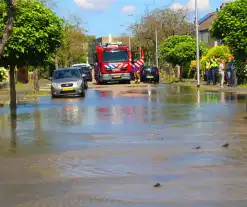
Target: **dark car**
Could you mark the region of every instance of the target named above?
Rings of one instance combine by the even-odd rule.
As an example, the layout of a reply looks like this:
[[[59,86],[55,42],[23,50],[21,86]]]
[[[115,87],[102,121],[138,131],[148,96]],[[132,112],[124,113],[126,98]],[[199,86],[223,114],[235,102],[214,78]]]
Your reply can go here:
[[[85,64],[75,64],[71,66],[73,67],[80,68],[81,72],[86,75],[86,78],[88,82],[91,82],[92,80],[92,72],[90,66]]]
[[[140,78],[141,82],[152,82],[159,83],[159,72],[157,67],[149,66],[145,66],[141,69],[140,74]]]

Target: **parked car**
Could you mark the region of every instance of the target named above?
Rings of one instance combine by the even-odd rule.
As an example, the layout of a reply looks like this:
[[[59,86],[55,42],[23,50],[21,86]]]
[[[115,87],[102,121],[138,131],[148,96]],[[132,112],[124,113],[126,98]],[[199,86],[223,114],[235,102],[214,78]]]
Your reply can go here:
[[[76,64],[72,65],[72,67],[76,67],[81,69],[82,73],[83,73],[87,76],[86,78],[88,82],[91,82],[92,80],[92,73],[91,68],[89,64],[85,64],[83,63],[81,64]]]
[[[141,82],[152,82],[159,83],[159,72],[157,67],[149,66],[144,66],[140,71],[140,76]]]
[[[85,97],[84,80],[84,75],[81,74],[78,68],[60,68],[55,70],[52,79],[51,90],[51,94],[53,98],[61,96],[80,96]]]
[[[88,89],[88,85],[87,76],[84,71],[83,71],[81,67],[74,67],[72,68],[77,68],[80,72],[84,82],[84,89]]]

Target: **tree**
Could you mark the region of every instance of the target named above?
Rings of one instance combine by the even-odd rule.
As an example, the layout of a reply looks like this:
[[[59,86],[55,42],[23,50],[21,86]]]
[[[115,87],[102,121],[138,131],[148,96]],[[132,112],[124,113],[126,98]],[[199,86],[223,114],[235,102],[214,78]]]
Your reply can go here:
[[[172,65],[177,65],[177,64],[182,66],[187,63],[194,59],[195,59],[196,53],[196,41],[194,37],[185,35],[180,36],[176,35],[178,36],[173,36],[169,37],[165,43],[160,46],[160,48],[161,58],[165,59],[168,62],[174,64]],[[200,54],[204,54],[206,50],[206,49],[203,43],[201,43],[200,48]]]
[[[0,33],[0,58],[3,54],[4,48],[6,45],[12,33],[13,29],[14,21],[16,14],[16,0],[6,0],[0,4],[0,13],[2,18],[0,20],[0,31],[3,31],[1,32]]]
[[[247,9],[247,0],[237,0],[232,2],[228,2],[224,8],[218,12],[217,17],[212,26],[211,31],[212,35],[217,38],[223,40],[224,44],[227,44],[230,48],[234,55],[241,59],[247,56],[247,26],[246,21],[247,23],[247,17],[246,13]]]
[[[173,66],[178,65],[185,69],[183,74],[187,74],[187,70],[189,70],[189,66],[191,61],[195,59],[196,55],[196,41],[194,37],[186,35],[182,35],[180,36],[176,35],[168,38],[166,42],[160,46],[160,57],[165,61],[172,64]],[[206,48],[204,44],[202,42],[200,45],[200,55],[202,55],[206,52]]]
[[[6,65],[10,67],[10,90],[11,100],[10,104],[11,108],[16,108],[16,97],[14,71],[16,65],[20,66],[26,64],[37,66],[47,60],[56,50],[61,44],[63,40],[63,32],[62,27],[63,21],[51,10],[43,5],[40,1],[36,0],[18,0],[16,17],[12,35],[11,36],[7,45],[4,50],[4,55],[0,58],[1,64]],[[0,8],[4,9],[2,1],[0,4]]]
[[[186,35],[184,34],[193,35],[194,33],[194,26],[187,21],[188,11],[183,9],[179,10],[175,10],[167,8],[164,9],[157,9],[151,12],[147,10],[144,14],[139,23],[134,23],[136,24],[131,25],[132,33],[134,34],[134,38],[137,46],[142,48],[145,52],[146,59],[150,59],[151,61],[155,60],[155,27],[157,27],[158,33],[158,42],[159,44],[165,41],[169,36],[180,35]]]
[[[65,40],[61,46],[58,50],[56,54],[58,65],[63,67],[67,67],[76,62],[80,61],[83,57],[87,55],[88,39],[86,35],[84,33],[83,29],[80,28],[76,26],[71,25],[67,23],[64,26],[64,28]]]

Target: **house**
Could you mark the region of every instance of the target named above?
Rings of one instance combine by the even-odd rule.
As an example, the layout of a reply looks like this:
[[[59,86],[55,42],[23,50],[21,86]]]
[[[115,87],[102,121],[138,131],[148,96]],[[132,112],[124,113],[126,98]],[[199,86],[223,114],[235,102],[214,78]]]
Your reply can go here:
[[[211,46],[219,45],[221,41],[216,39],[210,35],[210,29],[214,21],[217,17],[217,14],[218,10],[217,8],[216,12],[211,12],[207,14],[202,18],[200,19],[198,23],[199,25],[199,40],[200,40]],[[224,8],[225,4],[223,2],[220,8],[220,9]]]

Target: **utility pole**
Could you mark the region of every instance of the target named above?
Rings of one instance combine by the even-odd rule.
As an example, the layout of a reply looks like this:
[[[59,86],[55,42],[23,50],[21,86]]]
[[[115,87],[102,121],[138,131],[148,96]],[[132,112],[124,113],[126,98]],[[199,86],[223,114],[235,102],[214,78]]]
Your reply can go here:
[[[155,42],[156,56],[155,55],[156,59],[155,57],[156,61],[156,67],[158,68],[159,67],[158,58],[158,38],[157,23],[157,10],[155,10]],[[154,0],[154,6],[156,3],[156,1]]]
[[[199,89],[200,85],[200,59],[199,50],[200,52],[199,47],[199,32],[198,17],[198,3],[197,1],[199,0],[195,0],[195,18],[196,34],[196,58],[197,62],[196,60],[197,64],[196,63],[197,67],[197,86]]]
[[[129,49],[131,52],[131,37],[129,33]]]

